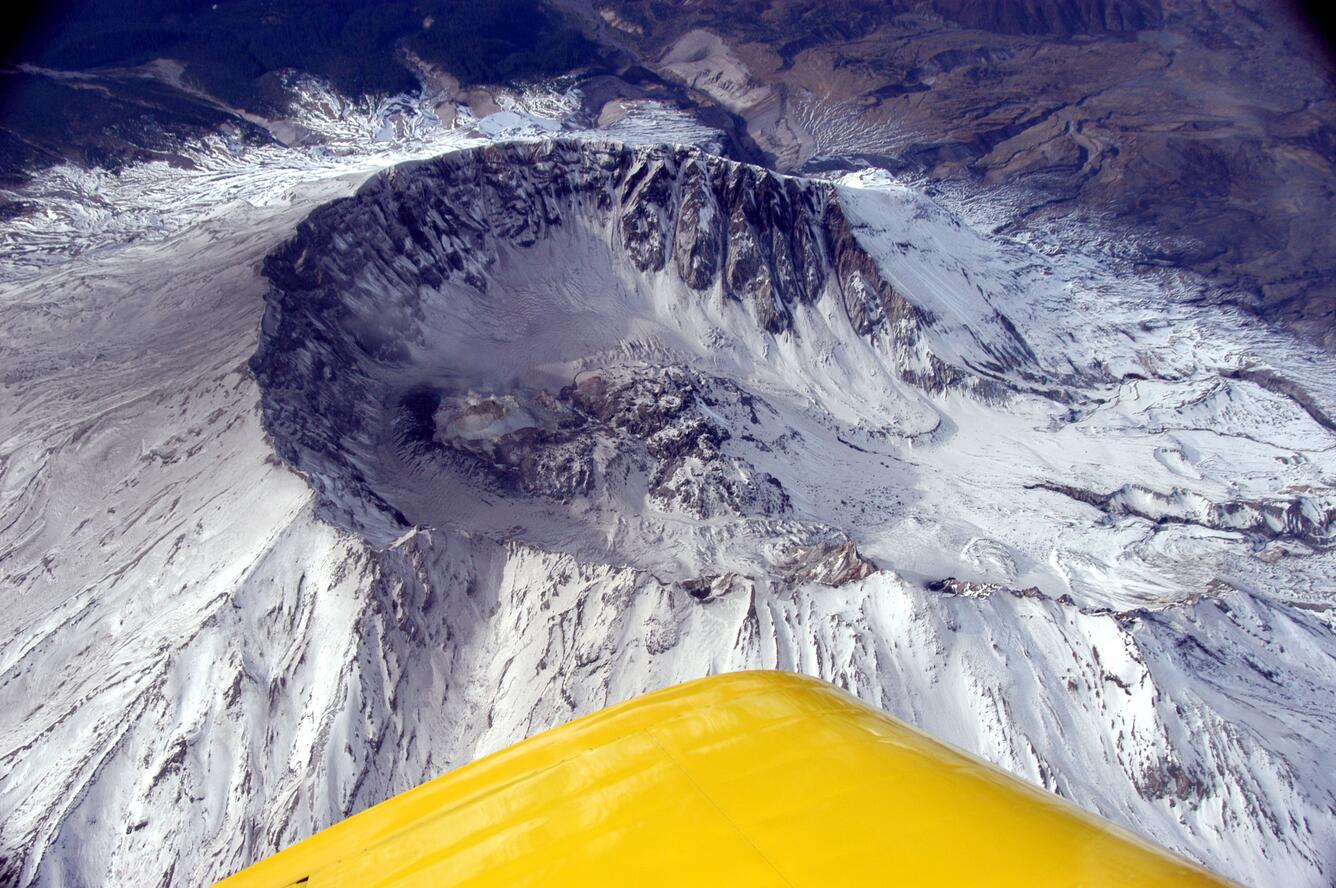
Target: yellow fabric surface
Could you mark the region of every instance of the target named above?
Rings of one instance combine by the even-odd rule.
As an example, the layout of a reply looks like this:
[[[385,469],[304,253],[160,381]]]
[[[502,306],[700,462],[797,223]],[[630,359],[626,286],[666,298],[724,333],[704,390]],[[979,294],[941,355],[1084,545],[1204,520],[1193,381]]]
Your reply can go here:
[[[824,682],[782,672],[745,672],[712,677],[653,693],[561,726],[450,773],[360,813],[219,883],[226,888],[561,885],[826,886],[841,884],[916,886],[1220,886],[1228,883],[1108,823],[898,722]]]

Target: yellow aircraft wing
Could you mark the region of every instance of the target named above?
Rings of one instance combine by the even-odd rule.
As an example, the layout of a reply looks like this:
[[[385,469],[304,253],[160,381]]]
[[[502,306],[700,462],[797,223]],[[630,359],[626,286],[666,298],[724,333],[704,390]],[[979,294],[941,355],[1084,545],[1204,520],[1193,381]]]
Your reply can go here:
[[[896,721],[825,682],[782,672],[744,672],[712,677],[653,693],[555,728],[372,807],[219,883],[222,888],[371,888],[375,886],[778,886],[890,885],[901,886],[1220,886],[1228,883],[1112,824]]]

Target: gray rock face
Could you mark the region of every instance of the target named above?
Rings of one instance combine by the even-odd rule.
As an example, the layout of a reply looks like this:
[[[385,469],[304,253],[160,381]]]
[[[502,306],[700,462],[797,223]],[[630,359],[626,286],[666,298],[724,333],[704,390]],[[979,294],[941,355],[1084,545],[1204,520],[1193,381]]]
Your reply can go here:
[[[926,319],[885,281],[876,264],[857,241],[830,185],[782,176],[686,148],[637,148],[556,141],[493,145],[395,169],[364,188],[359,197],[323,208],[302,226],[298,236],[268,259],[265,270],[279,296],[298,291],[312,295],[336,290],[359,272],[357,261],[372,252],[387,263],[386,284],[421,283],[430,286],[451,278],[484,289],[497,242],[532,245],[574,208],[591,208],[616,215],[621,247],[632,266],[643,273],[664,270],[670,256],[681,279],[694,290],[705,291],[721,282],[726,295],[752,305],[762,326],[775,333],[789,329],[791,306],[817,300],[831,275],[857,329],[866,335],[905,317],[916,324]],[[351,250],[348,238],[356,232],[364,242]]]
[[[692,159],[683,165],[681,200],[675,232],[676,267],[682,280],[695,290],[707,289],[718,274],[725,248],[718,225],[719,209],[709,182],[708,173],[700,159]]]
[[[775,334],[791,329],[791,306],[815,300],[822,291],[836,255],[862,255],[865,278],[842,277],[838,285],[854,287],[860,311],[872,311],[882,318],[888,313],[878,308],[863,309],[862,302],[892,299],[894,294],[852,235],[828,186],[781,177],[767,170],[686,151],[652,155],[636,163],[622,182],[620,228],[624,246],[636,267],[645,272],[663,269],[671,242],[679,275],[692,289],[705,291],[722,279],[725,295],[751,306],[761,327]],[[860,332],[869,333],[878,328],[876,323],[855,320]]]

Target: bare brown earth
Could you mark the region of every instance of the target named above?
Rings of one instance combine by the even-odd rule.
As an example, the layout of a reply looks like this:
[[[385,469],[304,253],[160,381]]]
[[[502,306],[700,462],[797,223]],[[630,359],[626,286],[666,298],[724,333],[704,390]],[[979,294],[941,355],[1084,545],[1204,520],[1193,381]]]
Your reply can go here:
[[[594,21],[603,40],[618,43],[663,79],[685,85],[701,103],[732,113],[763,158],[778,168],[813,170],[872,164],[946,183],[994,187],[1014,203],[1009,225],[1034,230],[1089,219],[1133,236],[1120,249],[1137,263],[1185,270],[1204,277],[1214,298],[1243,305],[1330,347],[1336,347],[1336,81],[1318,38],[1291,8],[1276,0],[941,0],[930,2],[755,0],[739,3],[596,0],[598,6],[564,4]]]
[[[557,34],[588,34],[570,72],[583,94],[588,125],[617,120],[624,102],[647,98],[695,111],[704,122],[723,131],[729,155],[788,171],[836,171],[870,164],[987,201],[1002,228],[1072,242],[1080,251],[1109,250],[1139,265],[1189,273],[1205,283],[1209,299],[1238,304],[1330,348],[1336,348],[1336,76],[1320,39],[1285,0],[551,0],[562,16],[539,16]],[[54,67],[88,64],[93,80],[0,66],[0,186],[20,189],[36,169],[63,161],[113,170],[149,159],[187,164],[180,145],[214,130],[249,143],[286,138],[233,108],[283,105],[275,72],[185,65],[190,92],[134,74],[157,48],[179,54],[190,46],[135,48],[133,58],[90,56],[81,42],[56,41]],[[395,90],[415,80],[405,60],[422,61],[412,34],[389,30],[375,47],[355,44],[375,64],[333,66],[340,77],[379,72]],[[101,41],[118,33],[116,16],[84,3],[65,28]],[[0,196],[0,221],[33,209],[21,198]],[[151,35],[171,34],[180,22],[143,13]],[[206,99],[225,87],[240,89],[245,102]],[[241,9],[229,20],[232,31],[249,24]],[[289,14],[307,7],[305,0],[286,0]],[[485,113],[485,89],[469,100]],[[525,71],[555,70],[530,59]],[[469,62],[441,49],[446,63]],[[540,48],[552,41],[528,35]]]

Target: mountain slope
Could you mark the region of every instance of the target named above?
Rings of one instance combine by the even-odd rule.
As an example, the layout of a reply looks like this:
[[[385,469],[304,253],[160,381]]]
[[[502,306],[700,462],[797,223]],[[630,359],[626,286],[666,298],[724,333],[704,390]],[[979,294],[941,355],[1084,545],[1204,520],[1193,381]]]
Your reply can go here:
[[[1294,350],[1267,332],[1193,303],[1168,280],[1114,278],[1078,257],[1050,257],[983,234],[923,194],[871,174],[834,183],[791,179],[689,150],[598,141],[529,141],[468,150],[381,174],[348,200],[309,209],[353,190],[361,175],[298,181],[286,199],[236,209],[135,245],[53,264],[5,287],[2,571],[15,596],[0,649],[0,705],[24,715],[0,731],[0,830],[6,879],[19,884],[203,883],[439,772],[583,712],[698,675],[764,666],[817,674],[941,737],[1249,883],[1320,884],[1336,861],[1330,747],[1336,644],[1330,619],[1332,438],[1328,358]]]

